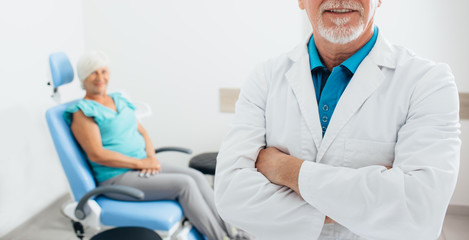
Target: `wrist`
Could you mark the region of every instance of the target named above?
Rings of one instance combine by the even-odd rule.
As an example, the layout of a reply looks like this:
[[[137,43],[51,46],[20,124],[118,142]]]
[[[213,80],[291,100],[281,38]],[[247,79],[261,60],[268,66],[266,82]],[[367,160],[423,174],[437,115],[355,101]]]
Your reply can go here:
[[[133,159],[135,160],[134,165],[135,167],[133,168],[138,169],[142,169],[143,167],[143,159]]]

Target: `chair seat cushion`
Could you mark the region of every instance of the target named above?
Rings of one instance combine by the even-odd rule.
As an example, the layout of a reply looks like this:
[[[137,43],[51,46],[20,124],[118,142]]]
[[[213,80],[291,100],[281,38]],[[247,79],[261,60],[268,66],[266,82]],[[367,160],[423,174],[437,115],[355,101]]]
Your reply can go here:
[[[196,169],[200,171],[205,174],[215,175],[216,163],[216,161],[218,153],[219,152],[207,152],[209,153],[205,153],[199,154],[191,158],[189,162],[189,167]]]
[[[103,225],[120,227],[125,226],[137,226],[144,227],[155,230],[167,231],[181,220],[183,216],[183,212],[181,207],[177,201],[168,200],[156,201],[123,201],[115,200],[104,197],[99,197],[94,200],[102,207],[101,216],[101,221]]]

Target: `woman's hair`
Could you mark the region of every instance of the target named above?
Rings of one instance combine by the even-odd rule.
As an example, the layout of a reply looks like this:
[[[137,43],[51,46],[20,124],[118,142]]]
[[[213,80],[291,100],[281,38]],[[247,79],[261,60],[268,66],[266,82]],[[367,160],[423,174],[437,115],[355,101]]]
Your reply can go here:
[[[88,52],[81,56],[77,63],[77,73],[78,77],[81,82],[81,85],[83,89],[84,87],[83,83],[86,78],[97,69],[100,68],[105,67],[109,67],[109,60],[108,56],[104,53],[100,51],[91,51],[93,52]]]

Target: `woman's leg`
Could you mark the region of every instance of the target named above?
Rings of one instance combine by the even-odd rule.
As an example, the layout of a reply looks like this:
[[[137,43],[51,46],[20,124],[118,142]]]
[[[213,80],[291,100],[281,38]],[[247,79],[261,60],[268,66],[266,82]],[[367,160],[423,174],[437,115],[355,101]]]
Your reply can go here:
[[[172,173],[165,171],[149,177],[139,177],[139,171],[130,171],[99,184],[101,185],[121,185],[133,187],[142,190],[145,194],[144,200],[178,200],[182,207],[185,215],[194,226],[203,234],[211,240],[216,240],[223,239],[227,234],[225,229],[219,222],[219,216],[213,214],[213,210],[209,207],[201,193],[197,183],[192,177],[185,174],[177,173]],[[136,201],[133,198],[116,194],[107,194],[108,197],[121,200]]]
[[[216,217],[219,224],[224,228],[225,232],[227,232],[230,237],[233,237],[232,228],[229,224],[222,220],[216,208],[214,200],[214,194],[213,190],[204,175],[199,171],[191,168],[175,166],[170,164],[166,164],[162,163],[162,168],[161,173],[178,173],[187,175],[193,178],[195,181],[204,199],[211,210],[212,214]]]

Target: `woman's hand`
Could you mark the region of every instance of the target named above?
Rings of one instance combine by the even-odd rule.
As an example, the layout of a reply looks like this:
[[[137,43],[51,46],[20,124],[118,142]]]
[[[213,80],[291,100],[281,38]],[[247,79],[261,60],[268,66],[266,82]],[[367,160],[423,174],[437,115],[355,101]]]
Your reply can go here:
[[[140,168],[140,172],[139,176],[144,177],[148,177],[157,173],[161,170],[161,165],[159,161],[157,160],[156,156],[151,156],[141,160],[139,170]]]

